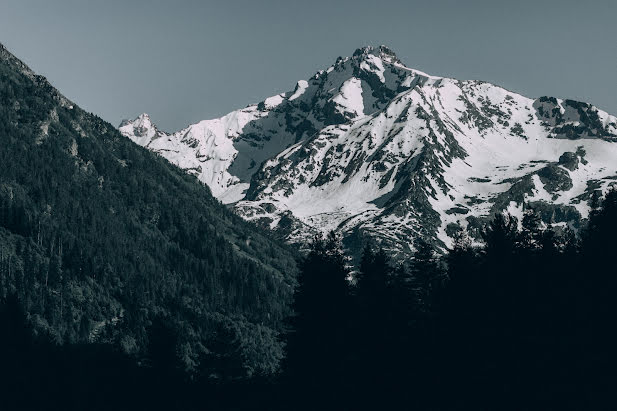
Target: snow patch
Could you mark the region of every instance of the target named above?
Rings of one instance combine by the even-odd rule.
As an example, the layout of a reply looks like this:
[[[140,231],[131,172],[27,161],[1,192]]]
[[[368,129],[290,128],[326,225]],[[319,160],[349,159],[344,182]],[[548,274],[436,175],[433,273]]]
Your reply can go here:
[[[340,93],[335,96],[332,100],[338,105],[340,111],[354,114],[355,117],[359,117],[363,116],[364,108],[362,93],[362,85],[360,79],[354,77],[344,82],[340,89]]]
[[[304,94],[304,93],[308,87],[308,82],[304,80],[299,80],[301,81],[298,81],[293,94],[289,97],[289,101],[292,101]]]
[[[383,61],[378,57],[372,54],[368,54],[365,59],[365,60],[361,62],[360,67],[363,70],[376,74],[382,83],[385,83],[384,70]]]

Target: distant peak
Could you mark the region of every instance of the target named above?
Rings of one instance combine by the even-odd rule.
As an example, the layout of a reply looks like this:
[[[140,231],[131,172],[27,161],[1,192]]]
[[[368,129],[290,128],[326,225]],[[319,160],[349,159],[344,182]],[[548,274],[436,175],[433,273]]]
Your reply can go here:
[[[148,141],[160,133],[159,132],[156,126],[152,122],[148,114],[147,113],[143,113],[133,120],[123,120],[118,128],[119,128],[122,133],[133,138],[148,138]]]
[[[134,125],[145,126],[150,127],[152,124],[150,117],[147,113],[143,113],[139,115],[139,116],[132,120],[128,119],[123,119],[119,127],[124,127],[128,125]]]
[[[394,51],[387,46],[381,45],[377,47],[371,46],[367,46],[360,48],[356,49],[352,56],[355,58],[363,58],[369,55],[375,56],[386,62],[393,64],[393,63],[397,63],[402,64],[396,55]]]
[[[388,56],[395,59],[398,59],[396,55],[393,50],[392,50],[388,47],[384,45],[380,45],[378,48],[379,53],[382,55]]]

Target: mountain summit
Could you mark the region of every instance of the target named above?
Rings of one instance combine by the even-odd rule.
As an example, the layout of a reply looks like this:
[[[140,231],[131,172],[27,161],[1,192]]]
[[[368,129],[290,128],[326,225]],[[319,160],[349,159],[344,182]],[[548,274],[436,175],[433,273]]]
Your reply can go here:
[[[617,119],[587,103],[548,97],[531,99],[486,82],[458,80],[433,76],[405,66],[387,46],[358,48],[351,57],[339,57],[334,64],[305,81],[298,81],[294,89],[214,120],[201,121],[173,134],[164,133],[145,123],[143,115],[132,122],[124,122],[119,130],[133,141],[156,152],[206,183],[218,199],[232,206],[239,215],[273,229],[290,242],[303,242],[315,232],[335,229],[343,234],[349,247],[358,247],[367,237],[396,253],[413,253],[413,238],[421,237],[440,247],[448,247],[461,226],[477,234],[485,219],[503,210],[520,217],[527,206],[538,210],[546,224],[576,228],[588,215],[594,191],[607,189],[617,178],[617,143]]]

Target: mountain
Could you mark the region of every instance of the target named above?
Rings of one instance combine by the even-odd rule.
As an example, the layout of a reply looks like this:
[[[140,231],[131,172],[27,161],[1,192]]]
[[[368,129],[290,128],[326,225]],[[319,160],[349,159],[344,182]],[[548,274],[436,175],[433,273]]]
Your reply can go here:
[[[218,199],[232,207],[240,216],[272,229],[288,242],[303,243],[316,232],[339,230],[350,248],[358,250],[365,239],[370,238],[397,255],[413,253],[413,238],[420,237],[443,249],[451,245],[453,236],[463,226],[477,236],[486,219],[503,210],[520,217],[527,206],[538,210],[546,224],[577,229],[587,217],[595,190],[605,190],[617,180],[617,118],[586,103],[549,97],[531,99],[483,81],[465,81],[433,76],[405,66],[388,47],[382,46],[357,49],[352,57],[339,57],[333,65],[296,84],[294,89],[214,120],[201,121],[173,134],[158,130],[146,114],[122,123],[119,131],[131,140],[161,155],[207,184]]]
[[[17,294],[36,333],[58,343],[110,343],[148,363],[153,330],[166,329],[176,340],[174,350],[185,368],[207,370],[216,376],[220,367],[236,366],[225,375],[274,371],[283,353],[278,336],[288,312],[295,278],[295,254],[231,212],[215,199],[206,185],[122,136],[115,127],[78,107],[0,45],[0,229],[0,300]]]

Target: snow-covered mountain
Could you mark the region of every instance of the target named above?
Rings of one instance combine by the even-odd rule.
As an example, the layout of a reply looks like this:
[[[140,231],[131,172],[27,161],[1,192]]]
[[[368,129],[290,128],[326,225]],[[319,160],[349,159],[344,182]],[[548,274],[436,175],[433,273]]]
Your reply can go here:
[[[266,225],[291,242],[303,242],[316,231],[339,230],[351,248],[370,237],[397,254],[413,252],[413,238],[420,236],[442,247],[449,246],[458,226],[468,226],[473,233],[493,213],[505,210],[519,217],[527,205],[538,209],[547,224],[578,226],[587,215],[594,190],[605,190],[617,180],[617,119],[587,103],[546,97],[531,99],[488,83],[437,77],[406,67],[389,48],[382,46],[360,48],[349,58],[338,58],[332,66],[296,83],[295,89],[213,120],[204,120],[172,134],[159,131],[146,114],[122,123],[119,130],[136,143],[153,150],[206,183],[217,198],[233,207],[242,217]]]

